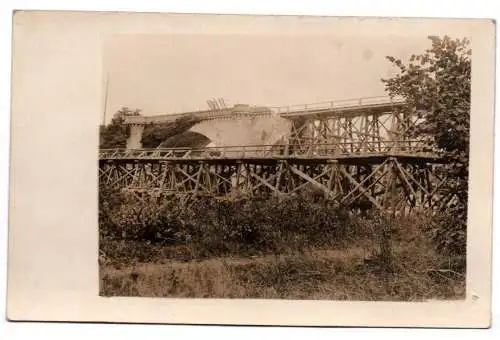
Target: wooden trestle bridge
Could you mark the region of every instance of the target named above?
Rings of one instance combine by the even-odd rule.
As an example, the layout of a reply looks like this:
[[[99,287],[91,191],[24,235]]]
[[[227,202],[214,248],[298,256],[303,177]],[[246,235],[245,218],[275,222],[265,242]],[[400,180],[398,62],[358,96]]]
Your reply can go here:
[[[282,196],[298,193],[302,190],[311,190],[315,196],[331,200],[350,208],[375,207],[382,210],[407,211],[415,208],[440,209],[448,203],[448,198],[441,196],[439,188],[445,179],[439,170],[442,165],[441,157],[424,138],[414,138],[410,132],[419,120],[417,114],[406,113],[404,102],[378,98],[375,102],[356,100],[357,105],[337,105],[330,103],[320,106],[309,105],[277,112],[272,110],[266,114],[280,116],[292,122],[290,132],[273,145],[245,145],[201,148],[141,149],[121,149],[99,150],[99,182],[102,187],[126,189],[141,198],[147,196],[163,199],[173,196],[179,196],[189,200],[199,197],[213,197],[229,199],[235,196],[258,196],[275,195]]]

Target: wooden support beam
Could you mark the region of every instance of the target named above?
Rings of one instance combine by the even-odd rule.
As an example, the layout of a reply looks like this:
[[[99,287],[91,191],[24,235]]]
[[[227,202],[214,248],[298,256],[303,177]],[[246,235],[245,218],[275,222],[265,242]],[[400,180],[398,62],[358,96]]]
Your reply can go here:
[[[198,190],[200,186],[200,183],[201,175],[203,172],[204,168],[204,164],[200,162],[198,171],[196,175],[196,181],[194,190],[194,194],[196,195],[198,194]]]
[[[278,191],[280,191],[280,189],[282,178],[283,173],[284,169],[284,162],[280,160],[277,172],[277,176],[275,188]]]
[[[380,176],[373,182],[368,185],[368,186],[364,188],[361,186],[362,187],[357,187],[349,192],[349,194],[353,193],[357,190],[360,192],[355,196],[351,198],[351,201],[355,201],[357,199],[362,195],[363,195],[363,192],[368,192],[378,184],[380,183],[389,172],[390,171],[384,170]],[[342,203],[346,203],[347,199],[344,197],[341,202]],[[370,195],[376,199],[375,197],[375,193],[371,193]]]
[[[250,175],[254,178],[256,179],[265,186],[272,190],[273,192],[277,194],[281,194],[282,193],[278,190],[277,190],[275,186],[274,186],[264,179],[256,174],[252,172]],[[252,189],[255,190],[255,187]]]
[[[289,166],[289,170],[297,175],[302,178],[314,185],[318,188],[322,190],[324,190],[324,192],[333,197],[333,192],[331,191],[326,187],[320,183],[303,172],[292,166]]]
[[[378,209],[383,210],[382,206],[370,195],[365,191],[362,191],[362,194],[374,204]],[[353,185],[358,186],[359,184],[345,169],[341,168],[341,171],[344,175]]]
[[[363,180],[356,185],[354,189],[353,189],[345,196],[344,196],[342,200],[347,200],[352,193],[353,193],[360,188],[370,179],[377,174],[378,171],[387,164],[388,160],[387,158],[386,160],[384,160],[382,164],[378,165],[372,172],[372,173]],[[385,172],[380,176],[382,177],[384,176]]]
[[[417,193],[409,182],[405,174],[405,171],[401,166],[397,160],[394,160],[394,164],[395,163],[398,170],[400,171],[396,172],[404,184],[405,183],[408,188],[408,189],[413,195],[416,201],[417,195]],[[418,181],[414,180],[415,182],[419,184]]]
[[[181,173],[186,177],[186,180],[182,181],[180,185],[184,184],[185,183],[190,180],[191,182],[195,184],[197,183],[197,179],[196,178],[192,176],[183,169],[180,168],[180,167],[176,169],[176,170]],[[200,183],[199,185],[200,187],[208,191],[208,189],[202,185]]]
[[[322,185],[322,189],[323,188],[323,184],[319,183],[318,180],[319,179],[324,176],[329,172],[331,171],[328,168],[321,173],[313,178],[311,179]],[[306,182],[301,184],[293,189],[291,192],[295,192],[301,189],[305,186],[311,183],[308,181]],[[328,194],[330,192],[331,192],[330,188],[326,187],[327,190],[328,188],[328,191],[324,190],[324,192]]]

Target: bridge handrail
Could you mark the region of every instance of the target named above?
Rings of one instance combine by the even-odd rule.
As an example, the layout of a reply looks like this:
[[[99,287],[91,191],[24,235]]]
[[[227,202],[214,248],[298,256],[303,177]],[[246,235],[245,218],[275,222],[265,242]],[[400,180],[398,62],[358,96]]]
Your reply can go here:
[[[129,151],[178,151],[201,150],[233,149],[249,148],[268,147],[300,146],[304,144],[296,144],[290,143],[292,144],[283,143],[285,144],[259,144],[237,145],[217,146],[196,148],[186,147],[158,148],[150,148],[130,149],[122,148],[100,149],[100,151],[114,151],[118,150]],[[326,143],[322,143],[306,144],[309,146],[336,146],[340,145],[361,144],[376,144],[380,143],[384,144],[389,144],[426,143],[426,141],[422,139],[408,139],[406,140],[391,140],[369,141],[350,141],[346,142]]]
[[[277,114],[285,117],[289,114],[293,114],[312,111],[322,111],[335,110],[359,106],[382,105],[389,105],[393,104],[398,105],[404,104],[405,100],[401,98],[393,98],[389,96],[374,96],[372,97],[355,98],[351,99],[334,100],[284,106],[266,106],[257,111],[251,112],[234,112],[232,108],[224,108],[219,111],[207,110],[202,110],[186,112],[181,112],[152,116],[129,116],[125,117],[125,124],[141,124],[152,123],[166,119],[173,120],[184,117],[191,116],[203,119],[212,119],[240,115],[268,115]]]
[[[239,157],[259,155],[269,156],[280,155],[286,150],[287,155],[296,156],[334,155],[365,154],[378,154],[382,152],[388,152],[403,151],[418,154],[424,153],[439,155],[438,151],[429,146],[427,142],[423,140],[403,140],[391,141],[384,140],[380,141],[355,141],[335,143],[301,144],[256,145],[236,146],[205,147],[201,148],[157,148],[135,149],[101,149],[99,152],[99,159],[125,159],[135,158],[139,159],[156,158],[182,158],[199,157],[199,153],[211,157],[222,157],[239,155]]]
[[[333,110],[358,106],[383,105],[388,105],[393,104],[397,105],[404,104],[405,100],[401,98],[392,98],[389,96],[377,96],[375,97],[368,97],[348,99],[324,101],[304,104],[298,104],[286,106],[274,106],[268,107],[274,112],[285,115],[289,113],[314,111],[327,110]]]

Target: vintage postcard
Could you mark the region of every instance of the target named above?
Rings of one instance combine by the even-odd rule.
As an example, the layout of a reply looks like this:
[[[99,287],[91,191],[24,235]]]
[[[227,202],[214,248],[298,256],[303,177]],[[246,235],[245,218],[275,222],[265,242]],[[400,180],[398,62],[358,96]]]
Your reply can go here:
[[[370,18],[18,11],[13,18],[12,135],[8,291],[8,318],[18,320],[264,325],[466,327],[490,326],[495,26],[492,20]]]

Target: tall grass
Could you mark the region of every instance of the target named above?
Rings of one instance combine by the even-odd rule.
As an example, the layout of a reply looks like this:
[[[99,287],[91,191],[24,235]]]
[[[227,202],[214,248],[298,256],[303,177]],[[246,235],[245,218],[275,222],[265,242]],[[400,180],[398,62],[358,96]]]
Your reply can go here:
[[[397,255],[404,256],[396,270],[388,274],[380,264],[364,262],[363,249],[354,248],[340,251],[313,251],[294,255],[266,256],[253,259],[243,259],[219,258],[186,262],[172,261],[163,264],[153,263],[139,264],[119,269],[112,267],[102,267],[101,272],[102,281],[101,294],[107,296],[185,297],[196,298],[263,298],[286,299],[374,300],[419,301],[430,299],[453,299],[465,297],[465,282],[461,275],[450,275],[429,270],[435,262],[429,258],[423,259],[398,249]]]
[[[445,214],[431,216],[424,213],[403,217],[388,217],[373,210],[364,215],[351,215],[327,201],[314,201],[306,197],[273,198],[229,201],[203,200],[187,209],[175,201],[138,202],[108,191],[100,196],[100,231],[101,295],[203,297],[235,297],[383,300],[418,300],[432,298],[462,298],[465,291],[465,249],[462,234],[457,234],[457,228],[448,224],[456,222],[453,217]]]

